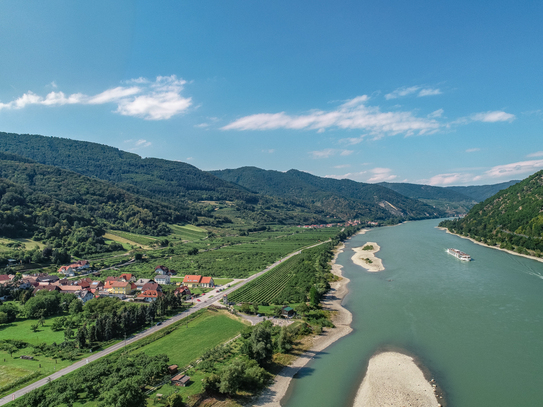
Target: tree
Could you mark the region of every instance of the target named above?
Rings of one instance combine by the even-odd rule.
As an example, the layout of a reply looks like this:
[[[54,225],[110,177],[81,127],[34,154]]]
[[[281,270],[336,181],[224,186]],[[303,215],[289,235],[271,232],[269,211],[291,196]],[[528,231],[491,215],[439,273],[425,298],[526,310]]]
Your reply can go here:
[[[315,286],[312,286],[309,293],[310,297],[310,302],[311,306],[315,308],[318,307],[320,300],[318,292]]]
[[[260,313],[259,312],[259,304],[257,303],[253,303],[253,312],[256,314]]]
[[[78,329],[76,336],[76,338],[79,348],[82,349],[86,346],[87,334],[87,330],[86,325],[84,325]]]
[[[45,318],[42,316],[41,316],[38,322],[40,326],[42,326],[43,327],[45,323]]]
[[[292,348],[292,340],[290,335],[287,329],[284,325],[281,329],[279,336],[277,340],[277,348],[280,353],[285,353],[289,352]]]
[[[186,403],[184,403],[181,395],[177,393],[172,393],[166,400],[166,407],[184,407]]]
[[[53,321],[51,328],[54,331],[60,331],[63,327],[64,323],[62,318],[58,318]]]
[[[80,313],[83,309],[83,305],[81,301],[77,300],[72,300],[69,306],[69,312],[72,316],[73,315]]]
[[[240,311],[243,313],[247,314],[251,313],[251,307],[249,303],[243,303],[240,308]]]
[[[300,304],[296,307],[296,312],[302,315],[303,316],[305,316],[305,312],[306,314],[309,310],[309,308],[305,302]]]
[[[220,379],[219,391],[224,394],[235,394],[242,385],[243,383],[245,367],[243,362],[239,360],[235,360],[233,363],[229,364],[222,369],[219,375]]]
[[[249,339],[248,345],[249,357],[254,360],[260,365],[269,361],[273,355],[273,347],[271,329],[272,324],[268,321],[264,321],[255,326]]]
[[[39,326],[37,322],[36,324],[33,324],[30,326],[32,331],[35,332],[37,331]]]
[[[64,331],[64,336],[66,341],[70,339],[71,339],[72,335],[73,335],[73,331],[70,327],[66,327]]]
[[[128,378],[122,381],[102,396],[103,400],[102,407],[121,407],[144,406],[146,402],[146,396],[141,387],[142,382],[141,377],[137,376]]]
[[[0,325],[8,323],[8,317],[7,313],[3,312],[0,312]]]

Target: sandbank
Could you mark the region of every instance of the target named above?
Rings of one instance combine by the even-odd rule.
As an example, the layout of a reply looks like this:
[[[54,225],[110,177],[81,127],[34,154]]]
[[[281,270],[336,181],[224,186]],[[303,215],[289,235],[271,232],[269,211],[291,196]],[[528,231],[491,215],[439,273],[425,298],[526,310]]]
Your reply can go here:
[[[435,385],[428,382],[420,368],[416,364],[412,357],[396,352],[386,352],[375,355],[370,359],[366,374],[355,398],[353,407],[379,407],[383,406],[394,407],[439,407],[435,392]]]
[[[472,238],[464,236],[451,232],[446,228],[442,227],[437,227],[438,229],[447,231],[446,232],[446,233],[454,235],[464,239],[470,240],[472,242],[479,245],[498,250],[509,253],[510,254],[527,258],[541,262],[543,262],[543,258],[538,257],[519,253],[506,249],[501,248],[497,246],[492,246],[478,241]]]
[[[385,270],[381,259],[374,255],[380,250],[380,246],[374,242],[368,242],[363,245],[359,247],[351,249],[356,252],[351,258],[353,263],[364,268],[370,272],[377,272]],[[363,250],[363,248],[369,246],[374,247],[370,250]]]
[[[305,352],[290,365],[282,369],[275,378],[273,384],[263,392],[261,396],[252,404],[252,406],[265,407],[280,407],[280,402],[286,393],[293,376],[303,367],[316,355],[342,337],[348,334],[353,330],[350,326],[352,319],[352,314],[340,305],[347,292],[347,285],[350,280],[342,276],[342,266],[336,263],[337,256],[344,251],[344,243],[335,251],[335,255],[332,261],[332,268],[331,272],[340,278],[338,281],[331,283],[331,288],[324,297],[321,303],[323,309],[335,312],[331,320],[336,328],[324,328],[322,334],[312,338],[312,344],[311,349]]]

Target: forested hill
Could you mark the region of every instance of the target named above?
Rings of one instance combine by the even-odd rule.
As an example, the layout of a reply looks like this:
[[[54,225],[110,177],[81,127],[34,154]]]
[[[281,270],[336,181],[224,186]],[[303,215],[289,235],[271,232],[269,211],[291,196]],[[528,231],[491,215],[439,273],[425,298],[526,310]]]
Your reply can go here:
[[[443,188],[449,190],[468,196],[473,199],[477,202],[481,202],[494,195],[500,191],[505,189],[520,182],[519,180],[513,180],[497,184],[489,185],[467,186],[453,186],[445,187]]]
[[[90,178],[74,172],[51,166],[43,165],[24,158],[11,154],[0,153],[0,177],[25,187],[29,190],[65,203],[83,208],[86,213],[96,218],[103,227],[129,231],[142,234],[163,235],[171,233],[166,224],[191,221],[196,217],[196,213],[186,208],[176,207],[159,201],[153,200],[130,193],[108,182]]]
[[[124,188],[151,198],[164,198],[187,199],[192,201],[211,200],[240,200],[251,203],[257,202],[259,198],[238,186],[222,180],[189,164],[153,158],[143,158],[135,154],[126,152],[113,147],[89,142],[61,138],[36,135],[24,135],[0,132],[0,151],[14,154],[31,159],[42,164],[50,165],[73,171],[85,175],[117,183]]]
[[[383,182],[378,184],[388,188],[389,188],[401,194],[414,199],[439,200],[454,202],[472,202],[475,200],[469,196],[468,196],[447,188],[435,186],[406,183],[393,183]]]
[[[498,193],[473,207],[463,219],[442,222],[441,226],[449,228],[452,232],[467,236],[491,245],[496,245],[523,253],[528,253],[542,256],[543,248],[543,171],[539,171],[526,179]]]
[[[443,212],[421,202],[406,197],[380,185],[359,183],[351,180],[340,180],[319,177],[296,170],[290,170],[285,173],[277,171],[270,171],[252,167],[241,167],[243,168],[212,171],[211,173],[225,180],[241,185],[249,190],[263,194],[279,197],[296,202],[318,205],[339,217],[372,217],[376,219],[386,219],[392,217],[407,219],[419,219],[442,216]]]

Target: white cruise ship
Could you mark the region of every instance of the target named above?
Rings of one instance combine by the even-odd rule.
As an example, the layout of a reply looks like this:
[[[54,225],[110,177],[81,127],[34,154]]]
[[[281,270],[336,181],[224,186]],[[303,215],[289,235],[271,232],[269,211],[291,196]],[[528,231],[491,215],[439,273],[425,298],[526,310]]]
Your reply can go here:
[[[448,248],[450,249],[447,249],[447,253],[448,253],[463,261],[471,261],[471,256],[457,249],[452,248]]]

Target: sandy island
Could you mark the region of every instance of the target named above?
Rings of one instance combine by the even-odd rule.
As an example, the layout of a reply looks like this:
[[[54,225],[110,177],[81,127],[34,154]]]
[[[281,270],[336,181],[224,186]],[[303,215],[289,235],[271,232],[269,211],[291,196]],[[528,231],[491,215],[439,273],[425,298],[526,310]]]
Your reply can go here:
[[[541,262],[543,262],[543,258],[533,256],[519,253],[506,249],[501,248],[497,246],[491,246],[484,243],[478,241],[472,238],[464,236],[451,232],[446,228],[437,226],[438,229],[446,231],[446,233],[454,235],[464,239],[470,240],[472,242],[479,245],[498,250],[506,252],[510,254],[527,258]]]
[[[380,250],[380,246],[373,242],[368,242],[363,245],[359,247],[351,249],[356,252],[351,259],[353,263],[364,268],[370,272],[377,272],[385,270],[381,259],[374,255]],[[363,249],[367,247],[371,247],[371,249]]]
[[[312,359],[317,354],[345,335],[349,334],[353,330],[350,326],[352,319],[352,314],[347,310],[341,306],[342,300],[348,292],[347,285],[350,280],[342,276],[341,265],[336,264],[337,257],[344,249],[343,243],[336,251],[332,263],[332,273],[341,278],[338,281],[331,283],[331,288],[324,297],[321,303],[323,309],[336,312],[331,319],[336,328],[324,328],[322,334],[312,338],[312,344],[311,349],[305,352],[290,365],[282,369],[280,373],[276,376],[272,385],[267,389],[263,393],[252,405],[260,407],[280,407],[280,401],[284,396],[294,375]]]
[[[383,406],[396,407],[439,407],[435,392],[435,385],[428,382],[419,368],[411,357],[397,352],[385,352],[375,355],[370,359],[366,374],[355,398],[354,407],[379,407]]]

